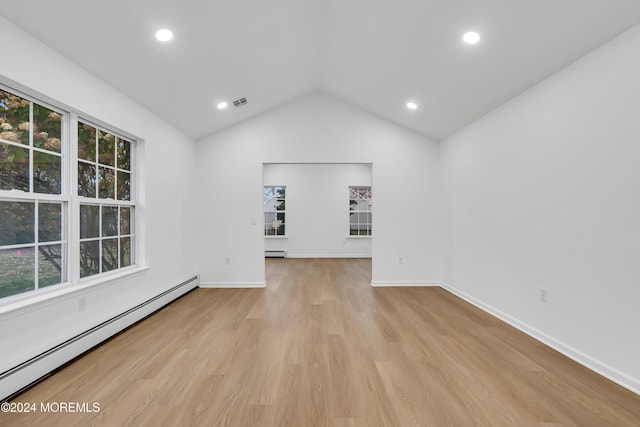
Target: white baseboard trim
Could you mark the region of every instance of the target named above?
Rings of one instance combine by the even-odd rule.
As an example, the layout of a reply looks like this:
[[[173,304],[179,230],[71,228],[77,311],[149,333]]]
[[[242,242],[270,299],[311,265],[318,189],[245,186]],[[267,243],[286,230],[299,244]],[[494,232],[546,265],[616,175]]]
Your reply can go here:
[[[202,288],[219,288],[223,289],[234,288],[266,288],[266,282],[200,282],[199,287]]]
[[[372,258],[372,256],[369,252],[369,254],[308,254],[292,253],[288,253],[286,258],[346,258]]]
[[[538,330],[525,323],[520,321],[505,313],[443,282],[440,282],[441,287],[475,306],[507,323],[530,336],[552,348],[580,364],[612,381],[636,394],[640,395],[640,380],[632,377],[612,367],[593,358],[570,346]]]
[[[441,286],[441,282],[437,281],[371,281],[371,286],[374,287],[426,287]]]

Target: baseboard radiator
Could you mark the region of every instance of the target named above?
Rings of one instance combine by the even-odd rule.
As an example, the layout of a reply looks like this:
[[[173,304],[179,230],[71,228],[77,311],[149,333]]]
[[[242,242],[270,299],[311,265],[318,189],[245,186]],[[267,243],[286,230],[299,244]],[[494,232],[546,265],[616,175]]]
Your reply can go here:
[[[10,399],[48,375],[56,369],[123,330],[150,315],[169,303],[197,287],[199,283],[199,276],[194,276],[154,297],[75,336],[36,356],[10,369],[0,373],[0,401],[5,401]]]
[[[265,258],[286,258],[288,253],[284,250],[265,250]]]

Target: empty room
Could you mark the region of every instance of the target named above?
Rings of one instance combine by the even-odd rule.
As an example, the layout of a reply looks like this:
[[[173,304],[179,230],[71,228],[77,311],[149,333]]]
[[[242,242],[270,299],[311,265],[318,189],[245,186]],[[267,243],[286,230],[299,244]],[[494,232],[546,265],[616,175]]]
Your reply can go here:
[[[555,1],[379,0],[167,1],[0,0],[0,325],[0,426],[640,426],[640,119],[640,3],[636,0]]]

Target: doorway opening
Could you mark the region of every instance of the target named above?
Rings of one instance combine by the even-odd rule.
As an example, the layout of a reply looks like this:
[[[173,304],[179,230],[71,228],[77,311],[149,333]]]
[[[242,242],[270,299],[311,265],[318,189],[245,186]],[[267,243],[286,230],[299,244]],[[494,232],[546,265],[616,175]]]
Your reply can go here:
[[[349,258],[370,260],[364,265],[371,265],[373,241],[375,234],[375,214],[374,210],[375,190],[373,186],[372,163],[264,163],[263,168],[263,227],[265,256],[266,260],[278,258],[285,259],[297,259],[301,258],[316,259]]]

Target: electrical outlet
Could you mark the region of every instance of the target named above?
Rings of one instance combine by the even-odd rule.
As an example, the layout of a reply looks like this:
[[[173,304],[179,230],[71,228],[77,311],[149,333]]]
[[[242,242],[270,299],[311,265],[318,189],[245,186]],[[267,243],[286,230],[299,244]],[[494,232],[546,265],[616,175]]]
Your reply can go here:
[[[231,263],[231,259],[230,257],[226,257],[225,262],[226,265],[230,265]]]
[[[544,288],[540,288],[540,300],[543,302],[547,302],[548,300],[548,289]]]
[[[251,225],[254,226],[258,223],[257,222],[256,218],[251,218]]]
[[[79,298],[79,311],[82,312],[86,310],[86,297],[83,296]]]
[[[403,257],[399,257],[398,260],[398,264],[403,264],[404,262],[404,261]]]

